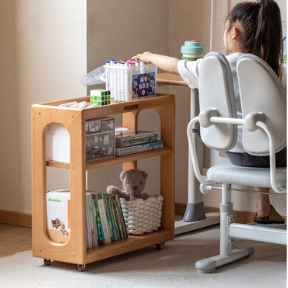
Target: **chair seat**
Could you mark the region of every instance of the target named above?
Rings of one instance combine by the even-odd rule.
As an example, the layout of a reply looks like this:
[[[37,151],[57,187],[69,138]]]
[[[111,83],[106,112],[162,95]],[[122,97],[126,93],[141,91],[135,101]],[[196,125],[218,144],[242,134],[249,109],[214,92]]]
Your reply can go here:
[[[225,162],[214,166],[209,169],[207,173],[208,179],[214,182],[223,183],[231,183],[239,185],[249,186],[266,187],[271,187],[270,176],[270,172],[269,168],[261,168],[247,167],[235,166],[229,162]],[[276,168],[276,180],[278,187],[286,187],[287,170],[286,167]]]

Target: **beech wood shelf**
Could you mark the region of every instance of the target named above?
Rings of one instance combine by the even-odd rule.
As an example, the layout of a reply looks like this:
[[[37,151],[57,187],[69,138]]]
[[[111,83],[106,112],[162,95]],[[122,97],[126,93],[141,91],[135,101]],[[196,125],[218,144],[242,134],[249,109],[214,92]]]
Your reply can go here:
[[[90,101],[88,96],[75,99],[70,99],[33,105],[31,110],[32,124],[32,248],[33,256],[46,259],[82,265],[161,243],[165,242],[174,238],[174,199],[175,173],[174,168],[175,116],[175,99],[173,94],[157,94],[157,97],[118,103],[113,101],[111,105],[86,109],[78,109],[59,107],[62,103],[74,101]],[[126,239],[116,241],[110,244],[86,250],[86,202],[85,198],[86,186],[86,170],[90,170],[122,163],[123,170],[137,168],[137,161],[142,159],[160,156],[160,193],[164,198],[162,212],[161,226],[158,231],[138,236],[130,236]],[[137,130],[138,113],[144,109],[155,109],[160,116],[161,126],[161,139],[164,143],[164,148],[130,155],[86,162],[85,135],[85,122],[90,119],[121,114],[123,119],[123,127]],[[47,185],[46,172],[47,166],[66,169],[70,169],[71,215],[71,233],[70,240],[64,244],[57,244],[50,239],[47,232],[47,222],[46,199]],[[51,123],[60,123],[68,129],[70,136],[70,163],[51,161],[46,161],[46,130]]]

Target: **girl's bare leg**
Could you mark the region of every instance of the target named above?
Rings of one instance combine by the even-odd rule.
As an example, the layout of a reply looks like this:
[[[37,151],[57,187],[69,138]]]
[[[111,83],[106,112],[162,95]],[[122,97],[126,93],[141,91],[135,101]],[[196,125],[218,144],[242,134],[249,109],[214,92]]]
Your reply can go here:
[[[260,217],[268,216],[271,210],[271,206],[269,196],[269,194],[262,194],[256,193],[256,200],[257,216]],[[269,193],[269,188],[257,187],[255,187],[255,190],[261,192],[265,192]]]

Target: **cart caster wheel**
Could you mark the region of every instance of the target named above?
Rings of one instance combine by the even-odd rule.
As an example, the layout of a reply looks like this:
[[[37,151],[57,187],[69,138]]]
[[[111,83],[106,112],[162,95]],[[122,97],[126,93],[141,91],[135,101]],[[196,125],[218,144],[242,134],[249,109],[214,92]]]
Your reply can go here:
[[[80,263],[78,266],[78,271],[83,272],[85,272],[86,266],[85,264],[81,265]]]
[[[163,243],[156,244],[157,251],[158,250],[162,250],[164,248],[165,244],[165,242],[161,242]]]
[[[44,266],[50,266],[51,261],[47,259],[44,259]]]

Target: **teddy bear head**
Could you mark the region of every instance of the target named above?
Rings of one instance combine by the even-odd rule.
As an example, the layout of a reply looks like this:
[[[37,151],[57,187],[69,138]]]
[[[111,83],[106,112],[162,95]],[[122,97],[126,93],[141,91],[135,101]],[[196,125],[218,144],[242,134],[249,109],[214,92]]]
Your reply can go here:
[[[148,174],[144,171],[142,171],[138,169],[131,169],[129,170],[125,170],[120,173],[120,179],[122,182],[124,190],[130,197],[134,198],[138,198],[141,194],[146,184],[146,179],[148,178]]]

